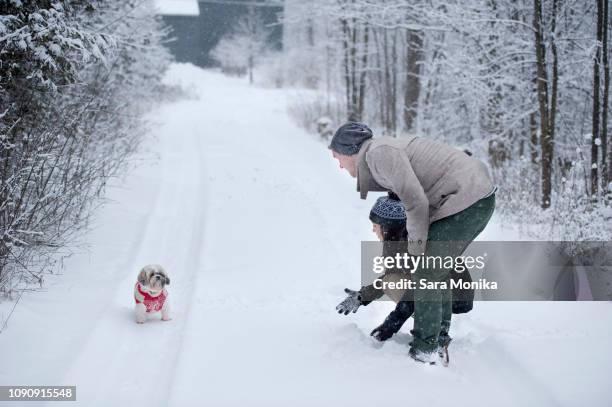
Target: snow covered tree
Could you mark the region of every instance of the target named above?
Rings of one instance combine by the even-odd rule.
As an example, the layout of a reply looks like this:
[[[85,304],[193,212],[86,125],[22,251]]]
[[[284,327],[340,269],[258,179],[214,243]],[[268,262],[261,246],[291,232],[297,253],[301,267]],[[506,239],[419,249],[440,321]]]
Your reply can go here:
[[[325,84],[325,99],[331,101],[320,115],[332,117],[337,122],[344,120],[354,111],[381,134],[400,136],[407,133],[434,138],[468,148],[491,164],[495,176],[504,186],[499,193],[499,210],[521,221],[556,224],[569,218],[569,201],[578,202],[582,212],[595,213],[610,202],[610,156],[608,107],[609,91],[609,9],[607,0],[588,1],[584,0],[478,0],[469,2],[433,0],[424,1],[312,0],[305,2],[289,0],[285,3],[284,49],[289,78],[319,76],[310,83]],[[602,191],[590,200],[591,191],[598,185]],[[310,108],[293,108],[297,112],[309,112],[316,109]],[[537,208],[551,208],[544,217]],[[579,228],[573,227],[566,231],[574,236]],[[316,61],[318,66],[310,66],[303,61]]]
[[[154,99],[169,56],[161,44],[164,33],[149,1],[50,0],[46,1],[12,1],[0,3],[0,194],[0,291],[7,292],[41,282],[44,272],[48,271],[57,251],[77,236],[101,196],[106,180],[117,173],[137,147],[143,134],[142,114]]]
[[[265,54],[269,47],[268,43],[271,31],[265,24],[262,17],[256,12],[255,7],[249,7],[247,14],[239,18],[235,30],[226,36],[222,38],[211,52],[211,56],[221,65],[223,71],[229,73],[240,74],[247,73],[249,77],[249,82],[253,84],[253,71],[256,64]]]

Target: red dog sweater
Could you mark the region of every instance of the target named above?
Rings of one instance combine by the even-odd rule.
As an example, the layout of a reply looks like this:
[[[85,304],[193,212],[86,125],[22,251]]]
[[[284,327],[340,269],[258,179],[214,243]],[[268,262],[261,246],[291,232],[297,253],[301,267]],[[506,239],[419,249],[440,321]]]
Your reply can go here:
[[[167,291],[164,289],[158,294],[154,296],[144,288],[142,286],[139,282],[137,282],[134,291],[134,297],[137,304],[144,303],[146,308],[146,312],[156,312],[161,311],[167,297]]]

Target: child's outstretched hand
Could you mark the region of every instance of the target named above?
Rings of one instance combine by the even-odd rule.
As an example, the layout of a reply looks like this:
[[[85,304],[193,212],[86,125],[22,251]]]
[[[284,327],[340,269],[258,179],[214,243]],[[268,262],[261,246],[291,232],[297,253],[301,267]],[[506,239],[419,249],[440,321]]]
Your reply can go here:
[[[344,300],[336,307],[337,313],[347,315],[352,312],[355,313],[362,304],[360,291],[355,291],[345,288],[344,292],[348,294],[345,300]]]

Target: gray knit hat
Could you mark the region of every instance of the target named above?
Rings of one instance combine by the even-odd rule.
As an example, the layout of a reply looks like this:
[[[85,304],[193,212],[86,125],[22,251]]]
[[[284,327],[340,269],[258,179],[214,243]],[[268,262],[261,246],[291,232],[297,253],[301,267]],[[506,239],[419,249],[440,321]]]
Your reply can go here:
[[[395,194],[391,193],[387,196],[378,198],[371,210],[370,215],[370,220],[374,223],[378,224],[387,229],[399,229],[406,226],[406,217],[405,208],[403,204]]]
[[[354,155],[358,153],[363,142],[373,137],[373,134],[370,128],[364,124],[359,122],[353,122],[349,121],[337,129],[333,137],[329,146],[330,149],[338,153],[345,155]]]

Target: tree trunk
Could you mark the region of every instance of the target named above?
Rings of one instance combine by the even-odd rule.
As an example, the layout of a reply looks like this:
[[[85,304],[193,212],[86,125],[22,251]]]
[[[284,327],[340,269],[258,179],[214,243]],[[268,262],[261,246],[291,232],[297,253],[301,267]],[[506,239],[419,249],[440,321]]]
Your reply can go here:
[[[600,138],[600,73],[602,40],[603,26],[603,0],[597,0],[597,42],[593,66],[593,98],[592,121],[591,154],[591,196],[594,197],[598,194],[598,187],[599,181],[598,177],[599,171],[599,159],[598,154]]]
[[[532,164],[537,165],[538,161],[538,153],[537,149],[538,141],[537,126],[536,113],[534,112],[529,115],[530,122],[529,120],[530,128],[530,146],[531,160]]]
[[[390,101],[391,75],[390,69],[388,37],[389,36],[388,29],[384,28],[383,31],[383,45],[384,67],[384,97],[383,102],[385,106],[385,115],[384,126],[387,133],[391,126],[391,105]]]
[[[361,119],[358,117],[357,104],[357,82],[356,78],[357,72],[357,57],[356,53],[357,49],[357,23],[355,17],[352,20],[352,29],[348,30],[351,34],[350,37],[350,50],[351,72],[351,106],[353,115],[352,120],[357,121]]]
[[[381,29],[373,29],[372,31],[374,43],[376,47],[374,54],[376,58],[376,73],[377,79],[376,84],[376,88],[378,92],[378,106],[380,118],[380,122],[384,124],[384,94],[383,71],[383,65],[382,58],[380,34]]]
[[[550,207],[552,179],[552,141],[550,137],[548,110],[548,82],[546,68],[545,47],[543,39],[542,16],[542,11],[541,0],[534,0],[534,10],[533,25],[535,38],[537,75],[536,76],[536,88],[538,100],[540,116],[540,126],[541,132],[540,136],[541,154],[541,177],[542,199],[541,204],[542,208],[546,208]]]
[[[558,56],[556,42],[556,29],[557,7],[557,0],[553,0],[553,4],[551,24],[551,53],[553,61],[552,62],[552,83],[551,96],[548,115],[549,119],[548,129],[549,133],[548,141],[549,147],[547,151],[547,159],[549,163],[550,170],[552,173],[552,167],[554,151],[554,144],[556,129],[556,117],[558,94],[558,80],[559,76],[558,71]]]
[[[602,161],[602,170],[601,174],[604,179],[604,184],[606,188],[612,180],[612,166],[610,166],[610,161],[612,157],[608,157],[608,134],[607,130],[608,124],[609,82],[610,84],[610,72],[608,52],[608,38],[609,8],[609,0],[604,0],[603,9],[603,24],[602,22],[603,32],[602,34],[603,38],[602,49],[604,76],[604,89],[602,105],[601,141]]]
[[[390,66],[391,70],[390,97],[391,124],[390,129],[391,135],[396,136],[397,126],[397,72],[398,68],[397,61],[397,44],[398,30],[396,27],[393,31],[393,34],[391,48],[391,57]]]
[[[347,19],[341,18],[341,24],[343,36],[342,44],[343,46],[343,54],[344,76],[345,88],[346,110],[347,118],[350,119],[352,115],[352,111],[351,100],[352,100],[351,91],[352,88],[351,81],[349,62],[349,31]]]
[[[249,81],[250,84],[253,84],[253,74],[254,62],[254,58],[252,54],[250,54],[248,60]]]
[[[404,101],[403,116],[405,129],[409,132],[414,129],[417,113],[418,103],[420,91],[420,63],[422,60],[422,45],[423,47],[422,33],[414,30],[408,30],[407,35],[406,60],[406,80],[404,96]]]
[[[366,75],[368,63],[368,55],[369,33],[369,27],[366,21],[364,25],[363,47],[362,52],[363,52],[361,60],[361,70],[359,80],[359,89],[357,108],[358,114],[361,121],[362,119],[364,110],[365,92]]]

